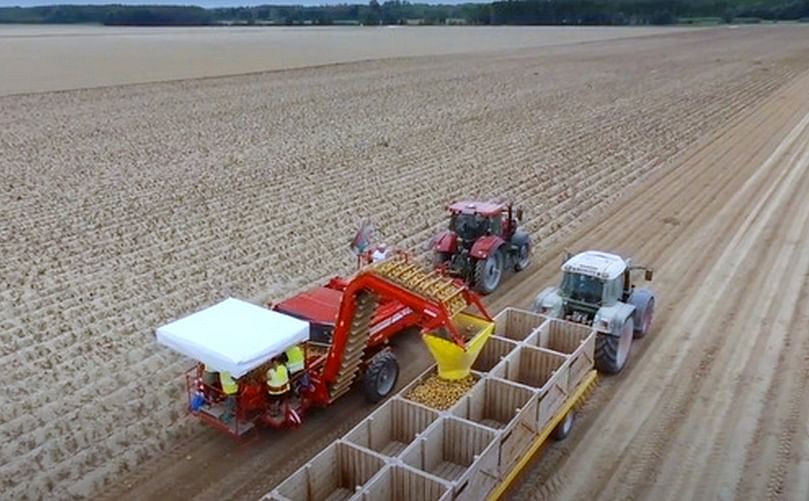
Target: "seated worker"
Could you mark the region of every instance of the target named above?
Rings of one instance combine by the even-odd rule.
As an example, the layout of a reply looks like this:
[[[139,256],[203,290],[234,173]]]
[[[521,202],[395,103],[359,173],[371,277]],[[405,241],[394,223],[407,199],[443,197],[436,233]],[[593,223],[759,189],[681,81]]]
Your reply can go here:
[[[381,261],[387,258],[389,254],[386,244],[383,243],[376,247],[371,254],[371,262],[374,263]]]
[[[287,360],[286,364],[289,374],[293,375],[301,371],[305,368],[304,351],[300,345],[294,345],[286,350],[285,354]]]
[[[239,409],[244,413],[250,413],[264,408],[266,401],[264,374],[256,374],[252,373],[247,377],[240,380]]]
[[[229,373],[225,371],[219,372],[219,378],[225,398],[224,407],[225,405],[225,411],[221,419],[225,424],[229,424],[234,417],[235,413],[239,388],[238,380],[231,377]]]
[[[289,379],[287,367],[276,358],[272,362],[272,366],[267,371],[266,377],[267,391],[271,401],[271,410],[275,413],[280,412],[280,401],[290,389]]]
[[[204,384],[210,387],[214,387],[219,378],[218,372],[209,368],[206,364],[202,364],[203,368],[203,372],[202,377]]]

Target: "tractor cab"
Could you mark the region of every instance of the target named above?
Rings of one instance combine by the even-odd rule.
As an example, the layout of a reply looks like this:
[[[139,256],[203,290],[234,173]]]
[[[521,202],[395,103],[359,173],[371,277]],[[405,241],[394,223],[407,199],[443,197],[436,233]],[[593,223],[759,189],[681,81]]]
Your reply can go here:
[[[588,311],[593,314],[602,306],[613,306],[624,298],[625,280],[628,269],[626,262],[618,256],[601,252],[589,251],[568,259],[562,267],[563,277],[560,289],[560,294],[570,305],[571,310],[578,309]]]
[[[511,206],[500,204],[473,202],[457,202],[449,206],[450,217],[449,230],[455,233],[466,246],[470,246],[481,237],[488,235],[496,235],[505,238],[509,238],[516,228],[518,222],[512,217]],[[519,216],[522,212],[518,211]]]

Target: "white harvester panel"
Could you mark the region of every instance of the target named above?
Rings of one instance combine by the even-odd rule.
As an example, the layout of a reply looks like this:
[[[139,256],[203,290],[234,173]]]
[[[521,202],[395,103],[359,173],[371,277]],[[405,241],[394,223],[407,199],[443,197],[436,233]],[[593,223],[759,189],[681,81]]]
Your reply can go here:
[[[225,371],[238,378],[276,356],[281,355],[288,347],[309,340],[309,323],[275,311],[233,298],[229,298],[220,303],[158,328],[155,333],[158,342],[184,355],[208,365],[212,370]]]

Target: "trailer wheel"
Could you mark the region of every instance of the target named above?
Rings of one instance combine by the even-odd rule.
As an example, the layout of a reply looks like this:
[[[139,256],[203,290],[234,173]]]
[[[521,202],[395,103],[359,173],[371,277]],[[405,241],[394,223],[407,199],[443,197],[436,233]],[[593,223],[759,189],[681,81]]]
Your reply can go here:
[[[383,351],[374,356],[369,363],[364,375],[363,386],[363,390],[367,400],[372,403],[378,402],[390,395],[395,387],[398,380],[399,370],[399,366],[395,355],[389,351]]]
[[[618,336],[602,333],[597,334],[596,338],[595,355],[595,364],[597,369],[601,372],[609,374],[616,374],[620,372],[626,364],[630,350],[634,332],[634,323],[631,316],[624,321],[621,332]]]
[[[500,283],[502,277],[504,265],[503,253],[498,249],[484,259],[478,260],[475,264],[475,287],[481,294],[489,294],[496,290]]]
[[[551,434],[552,439],[556,441],[561,441],[568,437],[573,427],[575,420],[575,412],[571,409],[565,416],[557,425],[554,429]]]

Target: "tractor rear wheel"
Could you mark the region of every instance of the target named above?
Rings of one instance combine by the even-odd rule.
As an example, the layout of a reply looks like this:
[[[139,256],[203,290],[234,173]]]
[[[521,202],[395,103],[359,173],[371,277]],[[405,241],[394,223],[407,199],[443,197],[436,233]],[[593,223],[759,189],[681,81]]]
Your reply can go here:
[[[375,355],[368,364],[367,368],[364,375],[363,386],[363,390],[367,400],[373,404],[380,401],[392,393],[397,383],[399,372],[399,367],[398,362],[394,354],[390,351],[385,350]]]
[[[527,241],[520,246],[516,259],[517,259],[514,266],[515,271],[521,271],[525,269],[529,266],[531,261],[531,256],[530,245]]]
[[[502,277],[504,265],[504,260],[502,252],[498,249],[484,259],[478,260],[475,265],[475,288],[483,294],[489,294],[496,290],[500,283]]]
[[[626,319],[622,328],[620,335],[616,336],[608,334],[602,333],[597,334],[596,338],[595,355],[595,364],[597,369],[601,372],[609,374],[617,374],[623,369],[627,362],[633,337],[634,327],[634,323],[631,317]]]

